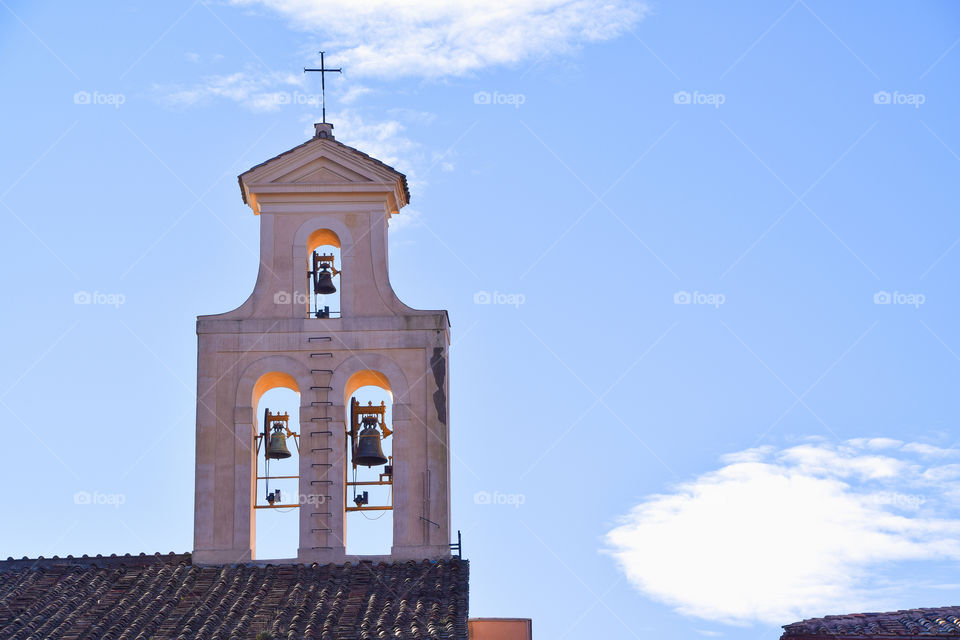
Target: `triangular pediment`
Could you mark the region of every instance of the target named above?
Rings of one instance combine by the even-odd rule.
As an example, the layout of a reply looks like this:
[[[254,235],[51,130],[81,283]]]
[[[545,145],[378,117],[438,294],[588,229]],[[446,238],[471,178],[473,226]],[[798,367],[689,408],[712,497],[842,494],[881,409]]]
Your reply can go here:
[[[252,168],[238,176],[244,199],[258,213],[258,194],[270,194],[274,200],[281,194],[295,194],[302,199],[305,193],[317,194],[315,199],[322,200],[327,193],[331,198],[338,194],[351,193],[380,194],[387,198],[390,210],[395,212],[409,201],[406,177],[391,167],[355,149],[328,137],[317,137]]]
[[[270,185],[277,186],[285,184],[375,183],[392,184],[399,180],[405,182],[405,176],[392,168],[350,147],[329,139],[314,139],[252,168],[239,177],[244,185]]]
[[[288,172],[271,180],[270,183],[296,183],[305,184],[314,183],[319,184],[365,182],[373,181],[370,177],[326,157],[319,157]]]

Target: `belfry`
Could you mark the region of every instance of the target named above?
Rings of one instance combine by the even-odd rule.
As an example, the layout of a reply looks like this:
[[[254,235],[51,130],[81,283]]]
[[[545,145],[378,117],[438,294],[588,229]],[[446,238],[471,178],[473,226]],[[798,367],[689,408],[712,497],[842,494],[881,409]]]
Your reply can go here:
[[[451,537],[449,370],[450,323],[446,310],[415,310],[401,302],[391,287],[388,266],[388,224],[411,199],[403,173],[336,139],[324,116],[309,140],[246,171],[238,177],[242,199],[260,221],[259,271],[250,296],[235,310],[197,317],[197,379],[193,552],[1,560],[0,637],[56,640],[238,638],[328,640],[390,637],[445,640],[529,640],[533,633],[530,619],[469,619],[469,561],[463,558],[460,536]],[[257,557],[257,515],[296,519],[296,546],[282,557]],[[378,541],[376,554],[347,547],[348,529],[363,528]],[[324,66],[322,54],[320,75],[342,71]],[[261,521],[271,534],[278,519]]]
[[[389,557],[377,560],[435,560],[450,557],[449,324],[447,312],[414,310],[399,300],[390,285],[388,266],[388,223],[410,201],[406,178],[396,170],[334,139],[332,124],[316,123],[314,138],[239,175],[242,198],[260,221],[260,266],[251,296],[235,310],[197,318],[198,350],[194,564],[239,564],[255,560],[256,515],[260,510],[283,506],[299,509],[299,548],[291,563],[339,563],[348,559],[345,543],[348,511],[392,510],[393,526]],[[292,450],[297,450],[299,496],[262,492],[257,457],[282,459]],[[287,416],[257,412],[261,395],[277,386],[291,389],[299,395],[299,434],[289,429]],[[355,391],[366,386],[380,387],[390,397],[390,407],[356,402]],[[365,488],[389,490],[370,497]],[[360,480],[354,470],[372,474]]]

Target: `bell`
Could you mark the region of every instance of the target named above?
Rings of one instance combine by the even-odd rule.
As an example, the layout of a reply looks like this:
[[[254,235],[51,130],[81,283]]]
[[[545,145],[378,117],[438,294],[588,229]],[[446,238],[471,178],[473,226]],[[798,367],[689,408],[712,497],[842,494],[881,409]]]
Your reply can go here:
[[[323,269],[316,274],[314,285],[315,294],[324,295],[335,293],[337,290],[332,281],[332,274],[324,266]]]
[[[272,433],[266,455],[266,459],[285,459],[291,457],[291,453],[287,448],[285,435],[278,430]]]
[[[357,445],[353,460],[354,464],[366,466],[377,466],[386,464],[388,460],[382,451],[380,434],[376,427],[368,424],[364,421],[366,426],[361,430],[357,438]]]

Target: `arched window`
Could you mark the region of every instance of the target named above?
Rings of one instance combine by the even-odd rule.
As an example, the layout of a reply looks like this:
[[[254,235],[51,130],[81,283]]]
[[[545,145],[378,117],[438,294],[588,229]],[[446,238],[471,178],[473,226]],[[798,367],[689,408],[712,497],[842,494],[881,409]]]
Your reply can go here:
[[[296,381],[288,374],[273,372],[261,376],[254,388],[254,441],[256,448],[256,476],[254,502],[255,534],[254,559],[284,559],[297,557],[299,542],[299,507],[300,503],[299,470],[299,422],[300,394]],[[265,422],[269,410],[269,422]]]
[[[307,254],[308,317],[319,318],[340,318],[340,306],[341,302],[340,291],[342,284],[340,275],[342,266],[341,257],[341,246],[339,238],[334,232],[327,229],[318,229],[311,233],[307,242]]]
[[[378,555],[390,553],[393,539],[393,443],[392,396],[389,383],[383,375],[372,370],[355,373],[349,380],[346,391],[349,398],[346,409],[348,435],[346,439],[345,526],[346,551],[348,555]]]

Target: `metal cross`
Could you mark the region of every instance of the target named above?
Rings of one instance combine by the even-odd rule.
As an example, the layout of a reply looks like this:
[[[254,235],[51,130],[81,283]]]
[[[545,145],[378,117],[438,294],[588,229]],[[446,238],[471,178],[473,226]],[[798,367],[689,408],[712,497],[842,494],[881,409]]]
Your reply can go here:
[[[326,68],[324,65],[324,52],[320,50],[321,64],[320,68],[304,68],[304,73],[309,72],[321,72],[321,87],[322,109],[322,122],[326,124],[325,115],[325,73],[335,72],[338,73],[342,73],[342,68]]]

